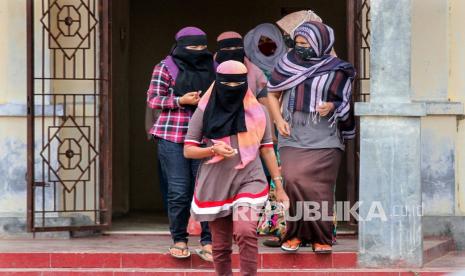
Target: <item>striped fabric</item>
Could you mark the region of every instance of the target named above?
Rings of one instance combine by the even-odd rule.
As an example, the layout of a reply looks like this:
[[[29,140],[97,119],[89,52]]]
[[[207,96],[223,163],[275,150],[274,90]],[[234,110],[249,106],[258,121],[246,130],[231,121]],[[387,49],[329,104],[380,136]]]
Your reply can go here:
[[[291,51],[279,61],[268,84],[268,91],[278,93],[291,93],[287,107],[283,108],[284,118],[292,124],[307,124],[312,121],[316,123],[319,115],[315,108],[322,102],[332,102],[335,106],[335,110],[331,116],[330,122],[337,124],[345,140],[355,138],[355,122],[351,106],[352,82],[355,76],[355,71],[352,65],[335,57],[329,55],[334,43],[334,32],[329,26],[318,22],[307,22],[296,29],[294,39],[297,35],[304,37],[315,51],[318,56],[308,61],[304,61],[298,57],[294,50]],[[295,111],[305,116],[294,116]]]
[[[230,198],[224,200],[212,201],[200,201],[195,192],[191,206],[192,210],[195,214],[202,215],[211,215],[220,213],[228,210],[235,206],[240,206],[244,204],[255,206],[259,206],[265,203],[268,198],[269,187],[265,185],[265,187],[261,192],[257,193],[240,193]]]

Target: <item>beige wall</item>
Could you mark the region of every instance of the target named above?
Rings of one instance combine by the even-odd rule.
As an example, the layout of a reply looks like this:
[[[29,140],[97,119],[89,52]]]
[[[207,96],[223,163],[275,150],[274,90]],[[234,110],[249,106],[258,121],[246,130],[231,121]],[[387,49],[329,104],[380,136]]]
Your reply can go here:
[[[26,154],[26,128],[25,119],[20,117],[0,117],[0,171],[2,174],[0,177],[1,182],[0,187],[0,217],[12,215],[21,216],[25,216],[26,212],[26,204],[25,171],[27,157]]]
[[[460,0],[439,1],[435,0],[412,0],[412,71],[411,82],[413,93],[413,100],[433,102],[465,102],[465,43],[465,36],[463,30],[465,23],[465,2]],[[428,214],[458,214],[465,215],[465,127],[463,114],[447,114],[449,110],[445,109],[445,113],[441,116],[429,116],[422,119],[422,144],[429,145],[422,150],[422,161],[425,168],[432,166],[437,175],[431,179],[437,182],[435,190],[444,186],[443,191],[424,191],[424,202],[431,201],[431,206],[426,208]],[[454,191],[448,191],[450,179],[455,182]],[[452,165],[455,172],[453,176],[450,171],[445,168]],[[423,184],[429,187],[428,180],[424,175]],[[445,200],[451,200],[454,206],[453,207]],[[430,208],[437,204],[437,209]],[[431,170],[422,172],[428,174]]]
[[[450,62],[448,83],[449,85],[449,93],[451,100],[465,103],[465,34],[462,27],[465,26],[465,1],[459,0],[449,0],[448,20],[449,24],[448,34],[449,42],[449,58]],[[457,157],[457,163],[456,167],[457,177],[457,209],[460,214],[465,215],[465,117],[462,115],[457,123],[457,129],[458,133],[456,139],[458,146],[456,151]]]
[[[0,104],[11,103],[25,103],[26,99],[26,22],[26,11],[25,0],[5,0],[0,2],[0,33],[3,37],[0,41]]]
[[[465,26],[465,2],[460,0],[448,0],[449,5],[448,16],[449,30],[448,28],[449,51],[448,56],[449,54],[450,66],[448,71],[449,73],[449,91],[451,100],[465,102],[465,50],[465,33],[463,30],[463,26]]]
[[[449,7],[447,1],[429,0],[412,0],[412,84],[412,88],[415,100],[440,101],[447,101],[448,97],[448,76],[449,58],[448,51],[449,47],[448,34],[448,13]]]
[[[12,116],[3,116],[10,113],[22,113],[17,111],[22,108],[21,104],[26,104],[26,23],[25,19],[26,15],[25,1],[6,0],[8,1],[0,1],[0,33],[3,37],[0,41],[0,105],[6,106],[0,116],[0,217],[12,214],[21,216],[25,216],[26,204],[25,172],[26,164],[26,122],[25,117]]]

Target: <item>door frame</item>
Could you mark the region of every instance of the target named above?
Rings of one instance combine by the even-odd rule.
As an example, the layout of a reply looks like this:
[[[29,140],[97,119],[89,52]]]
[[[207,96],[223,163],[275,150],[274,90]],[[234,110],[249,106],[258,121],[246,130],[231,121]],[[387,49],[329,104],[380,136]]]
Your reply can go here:
[[[348,49],[348,61],[354,65],[357,73],[357,75],[353,83],[352,109],[355,102],[364,102],[369,101],[370,92],[362,87],[362,81],[370,81],[370,71],[368,57],[369,59],[371,34],[370,27],[370,0],[346,0],[347,10],[347,27]],[[350,149],[354,152],[349,156],[354,165],[354,172],[353,181],[349,183],[348,192],[349,200],[352,207],[358,200],[359,188],[360,153],[360,121],[359,117],[355,117],[356,123],[357,134]],[[351,224],[357,224],[356,220],[351,215]]]
[[[26,4],[27,46],[27,172],[26,176],[27,184],[27,231],[32,232],[65,231],[100,230],[106,229],[111,226],[112,211],[112,152],[113,148],[112,117],[111,69],[111,0],[96,0],[99,14],[99,47],[98,51],[100,55],[98,68],[100,73],[99,86],[100,105],[98,106],[100,127],[98,131],[99,139],[99,173],[100,179],[98,180],[99,190],[98,202],[96,203],[99,207],[100,219],[95,225],[75,226],[44,226],[46,227],[35,226],[35,212],[34,208],[35,202],[34,193],[34,189],[37,184],[35,181],[35,118],[35,104],[34,100],[35,68],[34,13],[34,0],[27,0]]]

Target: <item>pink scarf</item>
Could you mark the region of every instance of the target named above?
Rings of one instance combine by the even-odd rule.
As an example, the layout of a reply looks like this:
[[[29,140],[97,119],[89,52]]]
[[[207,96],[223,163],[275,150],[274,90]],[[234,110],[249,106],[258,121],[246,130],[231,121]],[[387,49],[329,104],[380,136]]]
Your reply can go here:
[[[266,123],[266,115],[262,107],[250,89],[249,88],[243,101],[244,105],[245,117],[247,132],[241,132],[237,134],[239,147],[238,151],[242,162],[235,167],[235,169],[241,169],[247,166],[251,162],[257,158],[261,142],[265,133]],[[213,83],[199,102],[198,107],[204,112],[211,95],[214,84]],[[213,144],[219,141],[225,142],[226,144],[231,145],[231,137],[227,136],[219,139],[212,140]],[[222,161],[225,157],[217,155],[207,162],[207,164],[216,163]]]

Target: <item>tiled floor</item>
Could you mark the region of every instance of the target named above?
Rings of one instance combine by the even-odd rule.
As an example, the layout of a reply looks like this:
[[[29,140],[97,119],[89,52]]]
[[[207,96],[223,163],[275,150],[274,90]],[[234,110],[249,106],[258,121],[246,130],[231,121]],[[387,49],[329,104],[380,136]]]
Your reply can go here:
[[[133,235],[115,235],[113,236],[101,236],[81,238],[75,238],[66,240],[22,239],[0,240],[0,252],[111,252],[158,253],[165,252],[171,244],[171,238],[167,235],[155,235],[151,236]],[[356,252],[358,247],[358,243],[357,239],[345,238],[340,238],[337,245],[333,248],[335,252]],[[272,248],[260,246],[260,252],[283,252],[278,248]],[[190,237],[190,247],[195,248],[199,246],[198,237]],[[301,248],[301,252],[310,252],[311,248]],[[266,238],[260,237],[260,244]],[[430,246],[436,243],[431,241]]]
[[[195,254],[188,260],[175,260],[166,253],[171,241],[168,235],[106,235],[65,240],[24,239],[0,240],[0,275],[115,275],[214,275],[211,264],[203,261]],[[311,248],[302,248],[299,254],[292,254],[284,253],[278,248],[268,248],[260,245],[260,256],[258,260],[260,271],[259,275],[395,275],[426,275],[431,276],[446,275],[446,272],[457,271],[465,268],[465,252],[453,252],[427,263],[422,269],[371,269],[357,268],[357,259],[358,239],[345,237],[338,239],[338,244],[334,246],[334,254],[321,256],[311,253]],[[435,252],[448,240],[444,239],[428,239],[424,241],[425,252],[430,251]],[[239,268],[239,257],[236,253],[233,257],[233,268]],[[191,237],[191,249],[198,248],[197,237]],[[260,244],[266,238],[260,237]]]
[[[156,253],[165,252],[171,244],[171,238],[167,235],[105,235],[103,236],[98,236],[82,238],[62,239],[18,239],[0,240],[0,252],[140,252],[142,253],[147,252]],[[333,248],[334,252],[358,252],[358,239],[346,237],[341,237]],[[436,246],[444,241],[443,239],[425,239],[424,244],[425,250]],[[260,248],[260,252],[281,252],[280,248],[271,248],[260,245],[266,238],[261,236],[259,239]],[[190,237],[190,245],[193,249],[199,246],[198,237]],[[311,248],[301,248],[301,252],[310,252]]]

